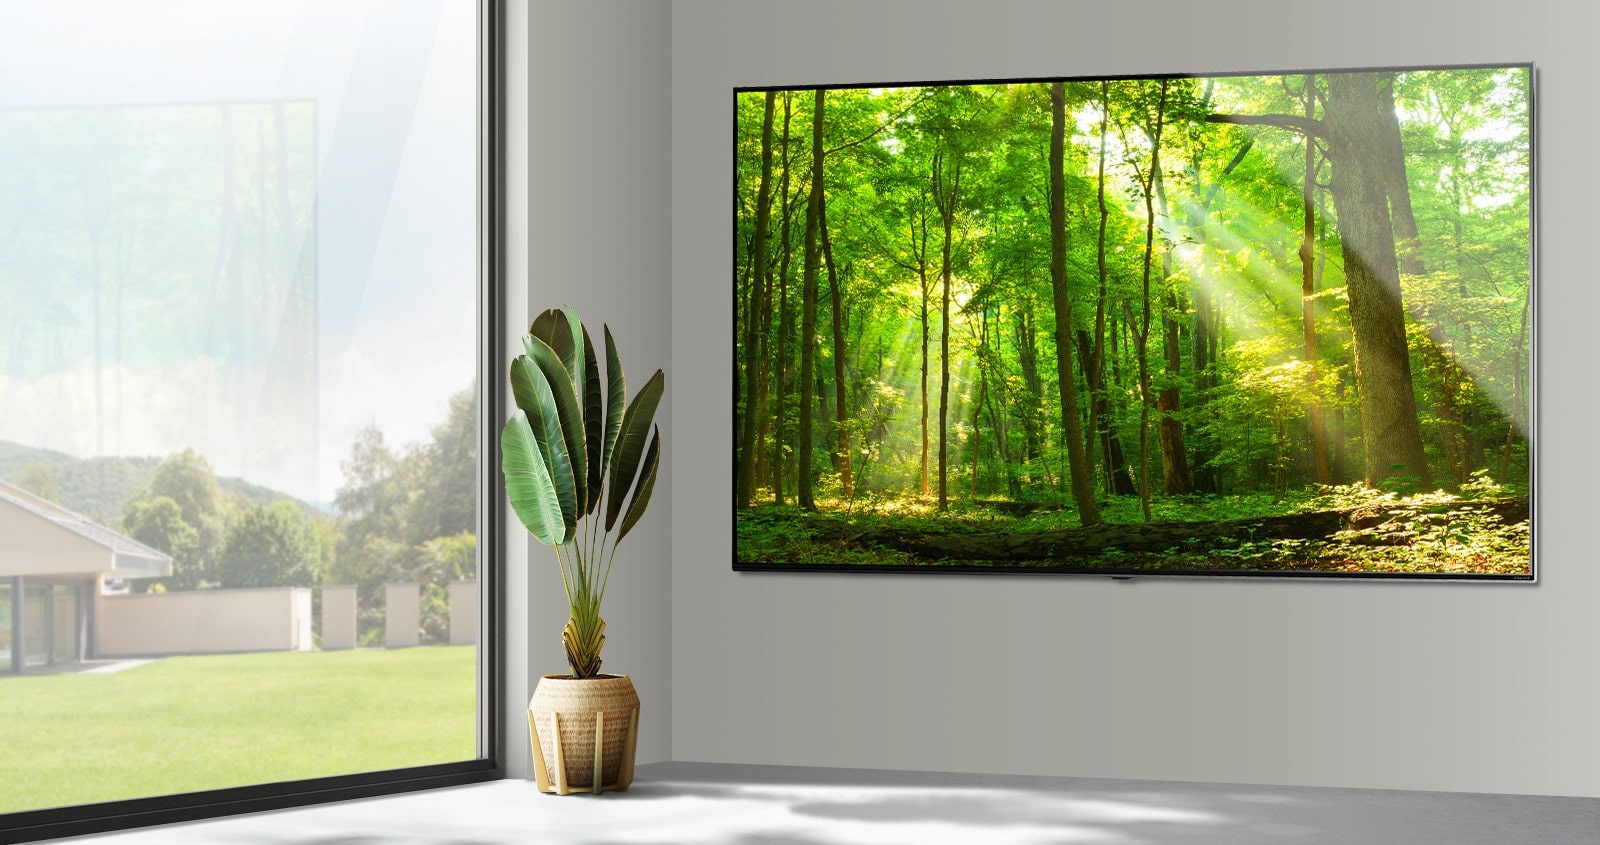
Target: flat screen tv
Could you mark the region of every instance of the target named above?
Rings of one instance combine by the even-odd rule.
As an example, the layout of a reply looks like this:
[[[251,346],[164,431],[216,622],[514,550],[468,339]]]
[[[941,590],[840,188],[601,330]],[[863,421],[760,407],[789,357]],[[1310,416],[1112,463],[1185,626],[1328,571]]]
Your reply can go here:
[[[734,569],[744,571],[972,572],[1341,577],[1533,581],[1531,482],[1534,396],[1533,66],[1520,64],[748,89],[734,91],[732,294]]]

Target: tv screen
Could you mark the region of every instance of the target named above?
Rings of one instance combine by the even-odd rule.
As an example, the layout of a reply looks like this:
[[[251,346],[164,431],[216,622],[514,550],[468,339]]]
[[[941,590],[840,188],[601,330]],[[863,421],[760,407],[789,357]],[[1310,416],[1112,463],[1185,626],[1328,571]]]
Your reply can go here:
[[[734,569],[755,570],[1314,576],[1531,581],[1531,462],[1534,379],[1532,67],[1528,64],[751,89],[734,91],[733,408]]]

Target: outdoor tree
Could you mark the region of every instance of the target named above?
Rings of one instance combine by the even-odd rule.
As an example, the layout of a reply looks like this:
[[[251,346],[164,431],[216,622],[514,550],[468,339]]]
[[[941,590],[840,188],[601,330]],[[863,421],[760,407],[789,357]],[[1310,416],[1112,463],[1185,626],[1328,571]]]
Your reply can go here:
[[[431,429],[429,440],[423,443],[413,460],[420,465],[414,476],[418,484],[414,496],[402,498],[397,492],[387,493],[387,499],[404,501],[404,539],[413,545],[433,539],[476,530],[478,477],[477,391],[475,385],[450,396],[447,418]],[[374,451],[372,459],[381,463],[385,460],[381,451]],[[374,497],[384,498],[385,494],[374,491]]]
[[[420,622],[424,643],[444,643],[449,641],[449,584],[454,581],[476,579],[477,548],[475,535],[466,531],[455,535],[438,537],[423,543],[416,558],[414,576],[420,587]]]
[[[15,481],[17,485],[40,497],[50,501],[60,503],[62,498],[59,474],[54,468],[47,464],[39,463],[28,466]]]
[[[129,537],[172,557],[172,575],[160,581],[165,588],[173,590],[194,590],[203,587],[208,573],[200,554],[200,536],[194,527],[184,520],[180,506],[170,497],[159,495],[148,495],[129,501],[122,520],[122,530]]]
[[[279,587],[283,586],[312,587],[321,581],[319,566],[321,557],[314,534],[298,505],[289,501],[281,501],[268,505],[258,505],[245,510],[229,525],[217,566],[218,581],[223,588]]]
[[[208,461],[191,448],[170,456],[157,467],[148,489],[151,496],[168,498],[178,506],[184,522],[195,530],[199,539],[195,555],[204,575],[202,580],[217,580],[216,563],[224,538],[225,500]]]

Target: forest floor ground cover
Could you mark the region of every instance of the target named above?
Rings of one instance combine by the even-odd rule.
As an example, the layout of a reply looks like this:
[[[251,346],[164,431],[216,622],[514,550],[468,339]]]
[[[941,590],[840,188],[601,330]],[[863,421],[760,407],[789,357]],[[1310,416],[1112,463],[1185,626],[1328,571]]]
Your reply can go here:
[[[111,674],[79,673],[0,678],[0,803],[0,813],[476,759],[476,648],[470,645],[403,649],[190,656],[170,657]]]
[[[1194,536],[1159,549],[1126,549],[1109,544],[1094,554],[1031,559],[992,559],[936,556],[899,547],[884,536],[940,537],[1008,535],[1036,536],[1082,528],[1071,503],[979,499],[953,500],[942,514],[931,498],[858,496],[854,501],[819,499],[817,511],[808,513],[795,506],[766,504],[736,515],[736,560],[742,565],[787,564],[1062,568],[1076,570],[1369,572],[1456,575],[1527,575],[1530,570],[1530,523],[1526,518],[1508,520],[1490,512],[1490,503],[1525,502],[1526,492],[1492,484],[1464,485],[1460,491],[1406,495],[1377,491],[1358,485],[1277,494],[1195,495],[1152,500],[1152,524],[1207,526],[1223,523],[1238,529],[1208,537]],[[1255,530],[1252,521],[1289,515],[1351,510],[1380,515],[1362,525],[1311,538],[1269,537]],[[1100,499],[1102,519],[1137,536],[1144,521],[1138,497],[1109,495]]]

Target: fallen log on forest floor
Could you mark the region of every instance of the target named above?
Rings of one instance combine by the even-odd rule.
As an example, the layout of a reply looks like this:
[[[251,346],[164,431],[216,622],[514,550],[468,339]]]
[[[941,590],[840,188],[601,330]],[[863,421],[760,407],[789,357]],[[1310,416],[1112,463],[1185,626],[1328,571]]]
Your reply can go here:
[[[1103,523],[1087,527],[1024,532],[941,532],[860,525],[825,517],[809,517],[802,523],[820,539],[884,546],[930,558],[962,560],[1013,561],[1047,560],[1098,555],[1112,548],[1127,552],[1164,552],[1172,549],[1219,548],[1246,542],[1280,539],[1327,540],[1342,531],[1364,531],[1363,539],[1375,544],[1403,544],[1414,535],[1408,527],[1423,514],[1444,515],[1465,510],[1496,517],[1509,524],[1529,519],[1529,500],[1525,497],[1485,500],[1460,500],[1434,505],[1383,503],[1336,509],[1209,522]]]

